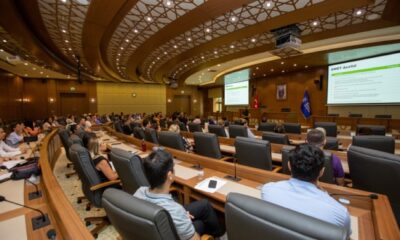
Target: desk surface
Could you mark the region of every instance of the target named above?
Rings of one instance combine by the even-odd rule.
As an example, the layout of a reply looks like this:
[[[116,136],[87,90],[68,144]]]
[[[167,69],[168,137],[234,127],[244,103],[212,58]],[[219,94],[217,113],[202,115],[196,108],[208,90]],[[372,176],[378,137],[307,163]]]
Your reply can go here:
[[[400,233],[388,200],[386,196],[380,194],[378,199],[372,200],[368,198],[362,197],[349,196],[349,194],[357,194],[366,195],[370,194],[369,192],[323,183],[319,185],[330,193],[343,194],[351,203],[347,206],[352,216],[357,217],[359,239],[400,239]],[[174,149],[166,148],[172,154],[180,161],[180,167],[189,167],[195,164],[201,164],[204,168],[203,177],[196,176],[191,178],[187,176],[181,178],[177,176],[176,181],[184,195],[184,203],[188,203],[193,199],[200,199],[206,196],[217,210],[224,211],[224,204],[226,200],[226,195],[232,188],[221,192],[209,193],[201,191],[195,189],[195,186],[203,179],[216,176],[222,178],[227,174],[232,175],[234,172],[234,164],[180,151]],[[237,165],[237,175],[243,179],[238,184],[257,190],[262,184],[274,181],[287,180],[289,176],[244,166]],[[109,132],[124,141],[138,146],[142,141],[116,132],[109,128],[104,128]],[[146,141],[147,149],[150,149],[155,145]]]

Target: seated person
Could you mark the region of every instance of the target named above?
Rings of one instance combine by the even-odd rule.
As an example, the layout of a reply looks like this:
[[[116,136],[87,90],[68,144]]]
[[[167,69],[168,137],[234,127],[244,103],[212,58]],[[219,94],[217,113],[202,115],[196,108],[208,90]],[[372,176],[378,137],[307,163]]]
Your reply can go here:
[[[189,152],[193,151],[193,147],[189,140],[186,138],[182,136],[182,140],[184,144],[186,151]],[[174,123],[170,125],[169,130],[169,131],[178,133],[179,135],[180,131],[180,128],[178,124]]]
[[[283,125],[279,123],[275,126],[274,131],[275,133],[279,133],[281,134],[285,133],[285,129]]]
[[[318,147],[319,147],[322,151],[326,143],[326,132],[324,128],[317,128],[311,130],[307,133],[306,142],[311,145]],[[337,184],[343,186],[344,184],[344,178],[345,174],[342,165],[341,160],[337,155],[333,154],[332,155],[332,165],[335,181]]]
[[[53,122],[52,117],[50,117],[46,119],[42,126],[43,131],[50,131],[53,126]]]
[[[126,118],[128,119],[124,120],[124,123],[122,127],[123,131],[123,133],[127,135],[131,135],[133,132],[133,131],[130,126],[131,122],[130,118]]]
[[[196,116],[195,119],[193,119],[192,123],[197,124],[201,124],[201,120],[199,116]]]
[[[23,124],[19,122],[15,122],[17,123],[13,123],[12,126],[13,132],[9,134],[6,140],[6,142],[9,146],[13,147],[17,147],[19,144],[24,142],[23,135]]]
[[[143,119],[142,123],[142,127],[144,131],[146,128],[151,128],[151,123],[149,119]]]
[[[317,147],[307,144],[303,144],[290,151],[288,164],[292,175],[291,179],[277,182],[266,183],[262,188],[261,197],[264,200],[284,207],[338,226],[345,228],[349,237],[351,233],[350,224],[350,218],[348,210],[318,186],[318,179],[323,175],[324,169],[324,154],[322,150]]]
[[[89,151],[93,162],[102,182],[105,182],[110,180],[114,180],[118,179],[118,174],[112,169],[110,164],[108,160],[104,156],[100,155],[100,151],[104,151],[106,150],[106,146],[102,144],[100,144],[95,134],[91,133],[85,133],[82,140],[84,145]]]
[[[3,128],[0,127],[0,157],[6,159],[4,160],[8,160],[15,159],[16,156],[22,154],[26,152],[26,150],[21,151],[19,148],[15,148],[7,145],[4,141],[5,137],[6,137],[6,133]]]
[[[154,203],[168,211],[174,223],[175,227],[180,239],[200,239],[199,235],[208,234],[217,237],[223,235],[223,230],[220,225],[216,214],[208,201],[204,200],[193,202],[184,207],[173,200],[172,196],[169,192],[171,185],[174,181],[174,163],[171,154],[163,150],[159,149],[152,152],[148,157],[144,159],[143,168],[150,185],[150,187],[140,187],[133,196]]]
[[[248,126],[248,123],[246,119],[241,119],[242,125],[246,127],[247,129],[248,137],[251,138],[256,138],[256,137],[252,132]]]
[[[85,124],[85,129],[91,129],[91,128],[93,124],[91,120],[91,116],[86,116],[85,119],[86,117]]]
[[[27,120],[26,122],[25,120],[24,127],[25,125],[24,131],[26,135],[31,136],[37,136],[40,132],[40,128],[36,126],[35,127],[35,122],[31,121],[32,120]]]

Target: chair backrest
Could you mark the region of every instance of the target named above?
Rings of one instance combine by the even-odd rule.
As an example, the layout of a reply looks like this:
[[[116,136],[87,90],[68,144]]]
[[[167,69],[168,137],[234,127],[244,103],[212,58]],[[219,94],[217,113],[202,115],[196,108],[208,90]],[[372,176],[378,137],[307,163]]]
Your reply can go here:
[[[240,125],[229,125],[228,130],[230,139],[231,138],[235,138],[239,136],[242,137],[248,137],[248,134],[247,127]]]
[[[155,144],[159,144],[159,143],[156,130],[152,128],[146,128],[145,131],[145,141],[151,142]]]
[[[114,123],[114,127],[117,132],[123,133],[122,122],[121,121],[117,121],[115,122]]]
[[[222,158],[222,153],[221,155],[220,147],[217,135],[212,133],[206,133],[194,132],[193,135],[195,143],[195,149],[196,153],[200,155],[218,159]]]
[[[346,239],[347,235],[346,229],[340,227],[332,224],[303,214],[266,201],[237,193],[229,193],[227,197],[227,201],[225,205],[225,214],[227,233],[229,240],[240,240],[245,239],[260,240],[269,239],[273,240],[288,239],[308,240],[315,239],[335,240]]]
[[[381,151],[394,154],[395,150],[395,140],[393,137],[389,136],[383,136],[367,135],[365,136],[353,136],[352,145],[367,148]]]
[[[271,143],[280,144],[289,145],[289,139],[287,135],[278,133],[268,132],[264,132],[262,136],[262,139],[270,142]]]
[[[202,132],[202,129],[201,124],[191,123],[188,124],[189,130],[191,132]]]
[[[220,125],[208,125],[208,131],[209,133],[213,133],[220,137],[227,137],[226,134],[225,127]]]
[[[109,155],[112,162],[115,168],[122,183],[122,187],[125,192],[132,194],[134,194],[139,187],[144,186],[149,186],[148,181],[144,173],[142,165],[142,160],[139,156],[121,149],[117,148],[113,148]]]
[[[68,160],[71,161],[71,158],[69,152],[69,148],[71,144],[70,145],[69,138],[69,134],[68,130],[64,129],[60,129],[58,132],[60,139],[65,150],[66,155]]]
[[[78,144],[82,146],[83,146],[83,142],[81,138],[78,136],[74,134],[73,134],[69,137],[68,142],[69,140],[69,146],[73,145],[74,144]]]
[[[283,123],[283,127],[284,127],[286,133],[302,134],[301,133],[301,125],[298,123]]]
[[[355,117],[360,118],[364,115],[356,113],[351,113],[350,112],[349,117]]]
[[[150,202],[139,199],[121,190],[115,189],[107,189],[103,195],[102,204],[106,212],[108,218],[117,231],[124,240],[132,239],[149,240],[177,240],[179,239],[172,219],[168,212],[163,208]]]
[[[249,138],[241,137],[237,137],[235,141],[235,146],[236,152],[235,156],[237,159],[237,163],[248,166],[266,170],[272,170],[271,146],[269,142],[264,140]]]
[[[325,168],[324,173],[320,178],[319,181],[327,183],[335,183],[332,161],[332,155],[330,152],[324,151],[325,160],[324,165]],[[289,175],[291,174],[291,173],[288,166],[289,158],[289,152],[294,148],[290,146],[286,146],[282,148],[282,173]]]
[[[143,129],[144,128],[139,127],[135,127],[134,130],[134,137],[140,139],[145,139],[145,133]]]
[[[82,183],[82,190],[85,196],[91,203],[97,207],[101,207],[101,196],[104,189],[95,190],[94,192],[89,189],[93,186],[101,183],[101,180],[96,170],[88,150],[82,146],[78,144],[74,144],[69,148],[70,155],[73,160],[76,171]]]
[[[265,122],[267,123],[260,123],[257,130],[260,131],[274,132],[276,125],[276,123],[271,123]]]
[[[159,144],[163,146],[172,148],[183,151],[186,151],[184,143],[182,137],[179,133],[167,131],[161,131],[159,134]]]
[[[180,129],[180,131],[188,131],[186,124],[182,122],[178,122],[178,125]]]
[[[369,135],[380,135],[384,136],[386,133],[386,127],[382,125],[357,125],[356,128],[356,133],[358,133],[360,128],[367,128],[371,129],[371,134]]]
[[[375,118],[379,118],[390,119],[392,118],[392,115],[382,114],[384,115],[375,115]]]
[[[352,145],[348,151],[348,161],[350,173],[353,185],[353,188],[384,194],[388,196],[397,219],[397,221],[400,225],[400,193],[398,184],[400,181],[400,156],[375,150]]]
[[[324,149],[331,150],[339,150],[339,142],[337,138],[333,137],[326,137],[326,143],[324,147]]]
[[[337,135],[337,123],[335,122],[315,122],[314,125],[315,128],[319,127],[325,129],[326,133],[326,136],[332,137],[336,137]]]

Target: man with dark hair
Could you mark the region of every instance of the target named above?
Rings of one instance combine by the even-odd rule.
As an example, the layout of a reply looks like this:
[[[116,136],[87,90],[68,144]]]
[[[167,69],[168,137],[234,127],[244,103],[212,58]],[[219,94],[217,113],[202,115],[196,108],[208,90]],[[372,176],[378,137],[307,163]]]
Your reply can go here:
[[[318,183],[318,179],[323,175],[324,169],[324,153],[320,148],[308,144],[304,144],[298,146],[289,153],[289,166],[292,175],[291,179],[283,181],[265,184],[262,189],[261,196],[263,200],[273,203],[298,212],[347,229],[348,237],[351,233],[350,224],[350,217],[347,209],[330,196],[328,193],[319,188]]]
[[[322,150],[326,144],[326,132],[324,128],[317,128],[311,130],[307,133],[306,142],[311,145],[318,147]],[[345,174],[341,163],[341,159],[336,155],[332,153],[332,167],[335,180],[335,182],[339,185],[344,185],[344,178]]]
[[[149,119],[145,118],[144,120],[143,118],[142,125],[143,129],[148,128],[152,127],[151,126],[151,123]]]
[[[23,126],[21,122],[16,122],[12,124],[11,127],[13,130],[13,132],[9,134],[9,135],[6,140],[6,142],[9,146],[16,147],[21,143],[23,142]]]
[[[150,185],[150,187],[140,187],[133,196],[151,202],[160,206],[167,210],[171,216],[180,239],[200,239],[199,235],[208,234],[218,237],[222,235],[223,231],[218,221],[216,214],[207,200],[202,200],[191,203],[184,207],[173,200],[169,190],[174,180],[174,163],[171,154],[163,150],[160,149],[152,152],[148,157],[144,159],[143,166],[144,171]]]

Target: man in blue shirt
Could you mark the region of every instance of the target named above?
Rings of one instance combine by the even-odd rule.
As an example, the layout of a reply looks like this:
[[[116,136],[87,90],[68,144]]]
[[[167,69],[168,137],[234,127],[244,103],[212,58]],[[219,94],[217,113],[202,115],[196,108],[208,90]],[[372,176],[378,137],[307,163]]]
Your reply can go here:
[[[323,175],[324,169],[324,152],[317,147],[310,145],[304,144],[298,146],[289,153],[289,167],[291,170],[292,178],[289,180],[266,184],[263,186],[261,196],[263,200],[276,204],[301,213],[347,229],[348,237],[351,233],[350,224],[350,217],[347,209],[329,195],[329,194],[318,187],[318,179]]]
[[[217,237],[221,236],[224,232],[219,223],[216,214],[207,200],[202,200],[190,203],[190,204],[184,207],[176,202],[174,200],[169,192],[170,187],[174,180],[174,165],[172,155],[163,150],[155,150],[148,157],[144,159],[143,168],[150,185],[150,187],[141,187],[135,192],[134,196],[141,199],[151,202],[166,209],[169,213],[173,221],[180,239],[185,240],[198,240],[202,234],[208,234]]]

